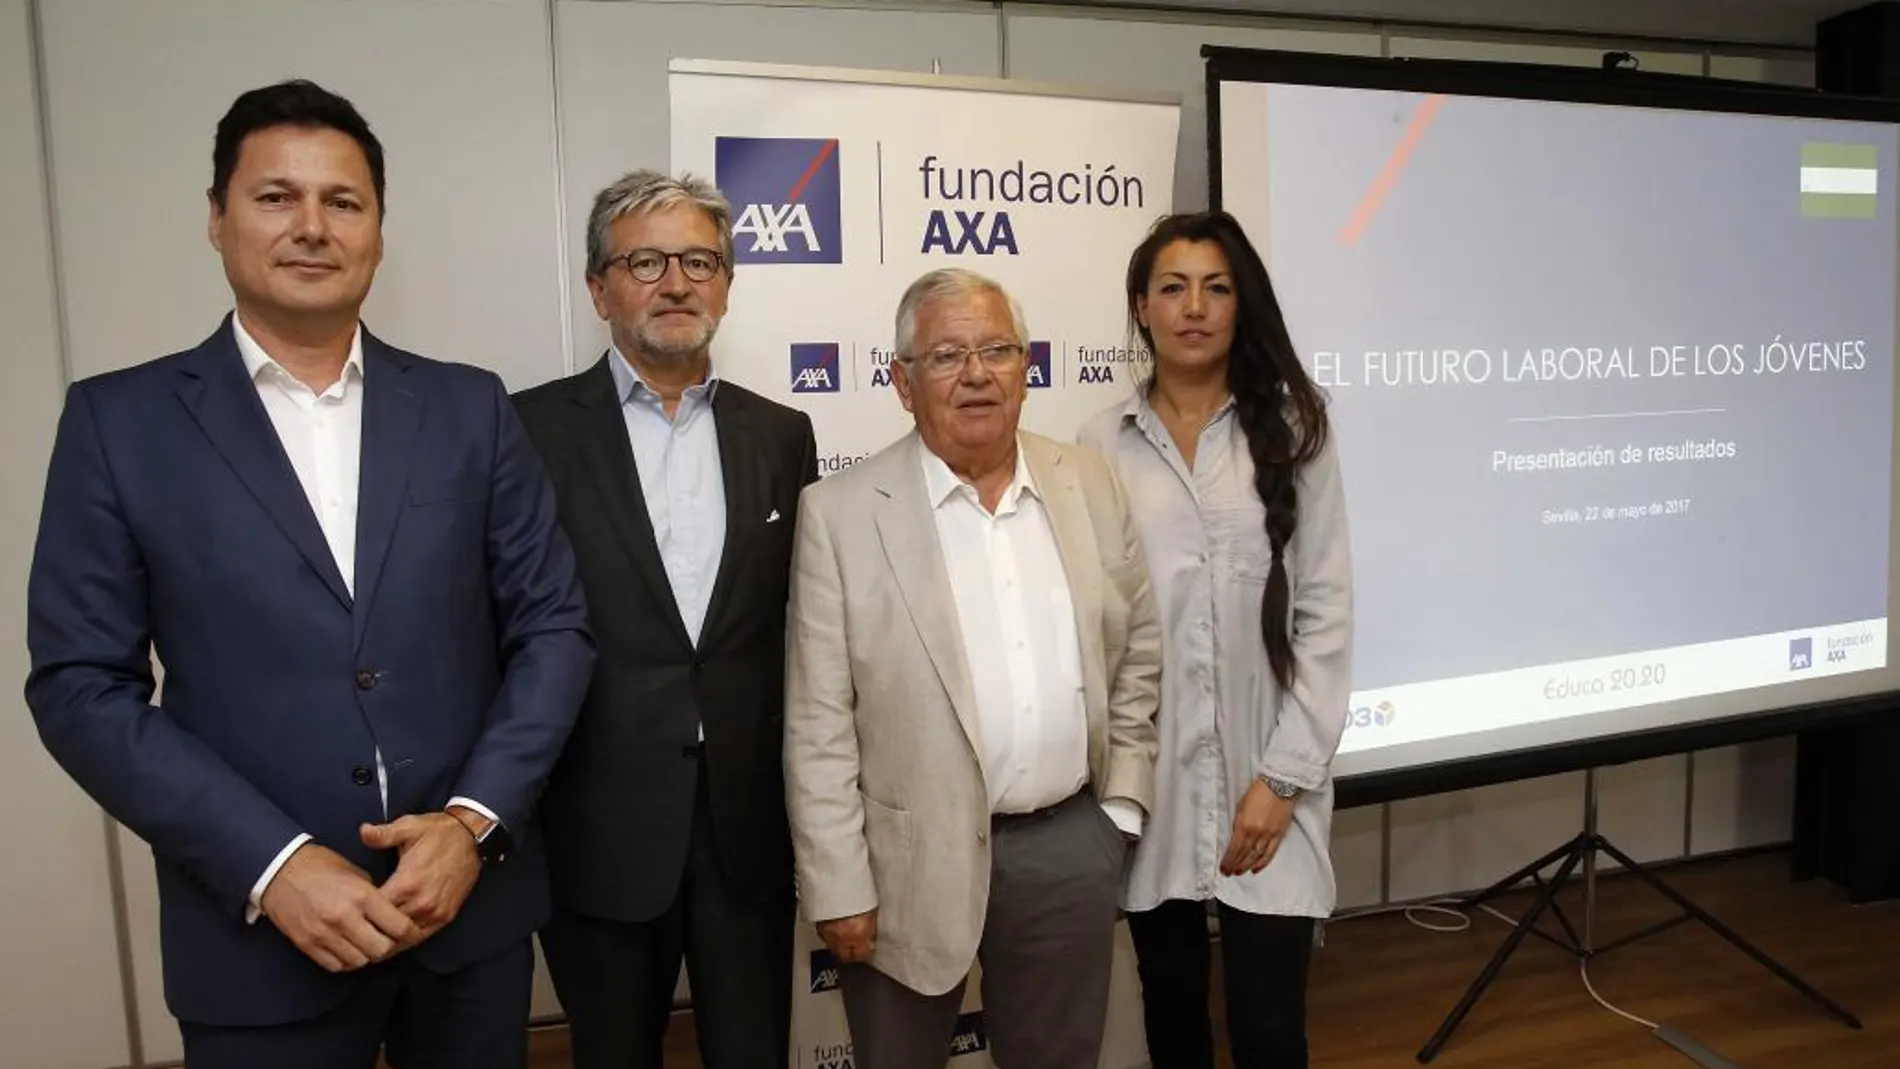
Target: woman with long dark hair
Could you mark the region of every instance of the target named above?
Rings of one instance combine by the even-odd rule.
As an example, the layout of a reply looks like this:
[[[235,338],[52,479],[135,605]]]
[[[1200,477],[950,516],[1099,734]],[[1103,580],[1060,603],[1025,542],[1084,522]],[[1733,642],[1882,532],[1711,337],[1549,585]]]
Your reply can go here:
[[[1346,722],[1350,687],[1351,575],[1343,491],[1324,400],[1294,350],[1265,266],[1238,223],[1224,211],[1170,216],[1158,222],[1130,259],[1125,289],[1132,326],[1153,356],[1153,372],[1131,398],[1091,418],[1079,437],[1109,456],[1127,492],[1141,535],[1163,628],[1164,657],[1154,809],[1132,858],[1124,898],[1142,985],[1149,1049],[1155,1069],[1214,1069],[1209,1002],[1209,902],[1218,912],[1229,1039],[1237,1069],[1306,1069],[1305,989],[1316,926],[1335,906],[1335,884],[1329,851],[1333,795],[1329,768]]]

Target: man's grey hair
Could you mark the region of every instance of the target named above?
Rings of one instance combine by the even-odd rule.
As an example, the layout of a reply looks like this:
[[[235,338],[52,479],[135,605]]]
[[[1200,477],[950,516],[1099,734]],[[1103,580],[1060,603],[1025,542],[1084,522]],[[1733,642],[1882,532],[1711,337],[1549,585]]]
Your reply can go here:
[[[730,203],[714,185],[689,173],[677,178],[655,171],[642,169],[629,173],[597,194],[590,215],[587,236],[587,271],[590,276],[602,274],[613,251],[610,247],[611,229],[615,222],[626,215],[688,203],[698,207],[711,219],[719,233],[719,251],[728,276],[732,274],[734,254]]]
[[[946,268],[932,271],[920,277],[909,286],[900,301],[896,316],[895,350],[899,360],[907,362],[916,356],[911,350],[915,340],[916,318],[919,307],[931,301],[945,298],[971,296],[987,292],[1001,296],[1008,305],[1017,342],[1027,347],[1029,341],[1025,319],[1019,303],[996,281],[973,271],[959,268]]]

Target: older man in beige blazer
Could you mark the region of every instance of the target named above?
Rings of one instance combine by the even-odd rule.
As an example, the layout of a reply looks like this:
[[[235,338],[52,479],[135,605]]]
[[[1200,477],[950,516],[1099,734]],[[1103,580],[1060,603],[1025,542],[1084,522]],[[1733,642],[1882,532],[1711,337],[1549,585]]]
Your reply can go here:
[[[792,584],[784,761],[802,910],[843,964],[840,980],[858,1069],[942,1069],[970,968],[980,959],[991,1057],[1003,1069],[1096,1069],[1105,1021],[1119,889],[1129,842],[1139,834],[1151,800],[1160,655],[1158,621],[1134,526],[1111,468],[1097,454],[1018,430],[1027,388],[1026,337],[1019,308],[994,281],[952,269],[919,278],[899,304],[893,384],[917,429],[867,461],[807,489],[801,498]]]

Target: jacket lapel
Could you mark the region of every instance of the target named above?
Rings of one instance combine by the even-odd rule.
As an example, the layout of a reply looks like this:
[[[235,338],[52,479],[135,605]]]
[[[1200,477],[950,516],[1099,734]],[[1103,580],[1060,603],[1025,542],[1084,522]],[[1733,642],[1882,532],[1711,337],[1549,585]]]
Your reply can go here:
[[[679,642],[688,648],[692,646],[662,561],[649,514],[644,505],[644,495],[615,384],[607,361],[614,358],[611,352],[587,371],[574,400],[585,411],[578,427],[579,449],[603,508],[619,540],[632,559]]]
[[[196,422],[276,526],[284,533],[343,607],[348,608],[352,601],[322,530],[239,353],[229,315],[224,325],[183,364],[189,381],[177,392]]]
[[[884,552],[911,619],[930,657],[981,768],[983,749],[968,665],[952,592],[938,537],[935,520],[921,468],[921,442],[912,431],[904,447],[891,454],[897,467],[877,485],[883,498],[876,511],[876,523]]]
[[[764,521],[769,497],[765,488],[766,468],[742,398],[736,391],[716,386],[713,407],[725,500],[724,544],[701,631],[701,648],[715,643],[735,605],[736,594],[745,588],[735,586],[752,554],[752,541]]]
[[[1102,643],[1103,613],[1102,558],[1075,465],[1034,435],[1023,434],[1021,442],[1032,478],[1041,492],[1045,512],[1049,519],[1068,583],[1084,679],[1085,704],[1091,723],[1091,751],[1106,735],[1107,684]],[[1104,719],[1101,731],[1095,730],[1098,711]],[[1092,752],[1091,768],[1103,767]]]
[[[357,641],[361,640],[397,524],[420,429],[424,400],[409,373],[412,361],[364,331],[362,343],[364,367],[362,425],[355,576]]]

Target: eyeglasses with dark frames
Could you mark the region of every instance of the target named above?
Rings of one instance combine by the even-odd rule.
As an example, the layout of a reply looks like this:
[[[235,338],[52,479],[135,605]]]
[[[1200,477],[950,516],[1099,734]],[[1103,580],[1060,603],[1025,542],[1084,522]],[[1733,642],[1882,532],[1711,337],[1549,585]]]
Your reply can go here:
[[[723,266],[723,256],[713,249],[693,248],[671,253],[656,248],[636,248],[608,260],[606,265],[621,264],[636,281],[643,283],[653,283],[663,278],[672,260],[678,260],[685,278],[695,282],[709,282]]]

